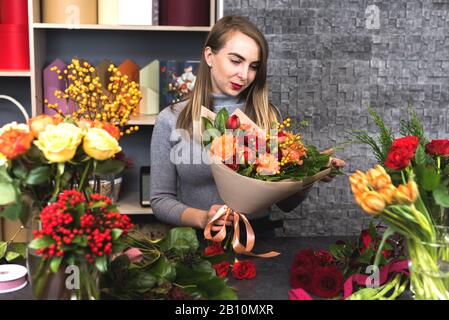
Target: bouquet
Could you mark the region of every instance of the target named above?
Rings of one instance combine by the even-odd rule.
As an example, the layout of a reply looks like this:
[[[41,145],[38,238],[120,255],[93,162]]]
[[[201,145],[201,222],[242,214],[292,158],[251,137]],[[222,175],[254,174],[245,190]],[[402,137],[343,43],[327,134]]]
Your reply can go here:
[[[79,276],[78,282],[79,286],[74,288],[73,292],[63,290],[62,293],[67,293],[69,299],[73,295],[78,299],[100,299],[100,294],[98,285],[98,273],[106,273],[109,257],[123,250],[121,240],[133,226],[128,216],[122,215],[112,203],[110,198],[94,193],[86,197],[80,192],[76,190],[66,190],[58,195],[57,201],[45,207],[42,211],[40,217],[42,224],[42,231],[34,230],[34,239],[29,243],[29,248],[36,250],[36,254],[42,256],[38,268],[32,272],[33,294],[40,300],[48,289],[50,276],[69,267],[77,267]]]
[[[169,299],[174,300],[195,299],[224,299],[229,300],[237,298],[235,291],[229,287],[226,280],[219,276],[211,263],[201,254],[195,229],[181,227],[171,229],[167,235],[161,239],[152,240],[136,231],[129,232],[124,238],[125,248],[124,254],[117,255],[110,264],[107,272],[103,275],[101,285],[103,294],[107,297],[118,299]]]
[[[290,273],[290,283],[292,288],[290,295],[292,299],[311,299],[309,293],[316,297],[328,299],[334,299],[342,297],[349,300],[358,299],[366,300],[385,299],[391,300],[403,293],[407,286],[408,282],[406,262],[403,258],[403,245],[399,238],[392,239],[384,245],[379,263],[380,271],[375,274],[376,270],[372,268],[378,248],[381,242],[381,234],[384,228],[382,225],[375,226],[372,222],[368,229],[363,230],[357,240],[352,242],[339,240],[327,250],[323,249],[316,251],[310,248],[299,251],[295,256]],[[357,287],[355,291],[352,286],[354,282]],[[381,277],[368,277],[377,274]],[[389,273],[394,274],[391,278]]]
[[[315,146],[306,146],[301,139],[301,135],[288,128],[292,126],[290,119],[285,120],[282,124],[274,123],[272,129],[268,134],[258,127],[238,108],[230,117],[226,108],[221,109],[217,115],[202,107],[203,130],[202,141],[209,150],[212,159],[211,168],[220,196],[226,204],[209,223],[205,230],[205,235],[207,239],[219,242],[223,240],[226,233],[225,228],[212,238],[210,231],[210,226],[224,215],[226,220],[232,214],[234,218],[234,236],[232,241],[234,249],[239,253],[249,254],[254,244],[254,233],[245,215],[251,214],[267,208],[276,203],[310,186],[331,172],[329,155],[320,154]],[[238,240],[239,236],[239,218],[244,221],[247,231],[247,247],[241,245]],[[273,253],[257,256],[270,257],[277,254]]]

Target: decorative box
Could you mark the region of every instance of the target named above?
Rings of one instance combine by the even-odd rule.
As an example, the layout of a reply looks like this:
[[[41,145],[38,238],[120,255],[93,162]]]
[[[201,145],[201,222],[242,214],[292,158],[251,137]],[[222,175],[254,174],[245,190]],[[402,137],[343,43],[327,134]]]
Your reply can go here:
[[[29,34],[27,25],[5,24],[0,24],[0,69],[11,70],[29,70],[30,66],[29,51]]]
[[[184,26],[210,26],[210,0],[160,0],[159,5],[159,25]]]
[[[97,24],[97,1],[87,0],[42,0],[43,23],[69,24]]]
[[[120,25],[152,25],[153,21],[153,16],[152,12],[153,6],[153,0],[119,0],[119,4],[118,19]]]
[[[0,0],[0,23],[5,24],[28,25],[28,13],[27,0]]]
[[[98,0],[98,22],[99,24],[108,25],[118,25],[119,23],[118,15],[119,9],[119,0]]]

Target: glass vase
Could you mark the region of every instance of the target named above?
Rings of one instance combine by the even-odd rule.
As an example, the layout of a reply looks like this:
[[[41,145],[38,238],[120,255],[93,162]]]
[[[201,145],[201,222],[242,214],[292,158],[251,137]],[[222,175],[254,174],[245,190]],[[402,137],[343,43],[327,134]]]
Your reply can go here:
[[[407,240],[409,259],[409,263],[411,286],[411,290],[416,300],[449,300],[449,228],[440,226],[435,229],[436,233],[435,240],[431,242],[425,242],[412,239]]]
[[[50,260],[36,254],[33,250],[28,250],[27,266],[29,273],[29,277],[34,298],[40,300],[96,300],[100,299],[100,273],[94,264],[89,264],[85,258],[81,256],[76,258],[74,265],[61,264],[57,272],[52,272],[50,268]]]

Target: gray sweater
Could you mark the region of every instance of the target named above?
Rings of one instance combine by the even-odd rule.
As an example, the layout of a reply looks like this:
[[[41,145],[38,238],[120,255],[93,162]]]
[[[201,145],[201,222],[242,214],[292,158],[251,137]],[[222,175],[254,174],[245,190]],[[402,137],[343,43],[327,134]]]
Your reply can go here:
[[[159,113],[152,135],[151,146],[151,172],[150,199],[153,212],[159,220],[174,225],[181,225],[181,213],[190,207],[198,209],[207,210],[214,204],[223,204],[216,187],[209,165],[201,160],[202,148],[199,143],[180,134],[176,128],[176,123],[180,112],[186,105],[185,101],[177,104],[172,107],[167,107]],[[222,95],[214,95],[214,113],[225,107],[231,113],[237,108],[243,109],[243,103],[239,103],[238,98]],[[296,196],[278,205],[283,210],[290,211],[300,203],[306,195],[300,197]],[[248,218],[252,219],[267,215],[270,211],[266,210],[256,214],[251,214]]]

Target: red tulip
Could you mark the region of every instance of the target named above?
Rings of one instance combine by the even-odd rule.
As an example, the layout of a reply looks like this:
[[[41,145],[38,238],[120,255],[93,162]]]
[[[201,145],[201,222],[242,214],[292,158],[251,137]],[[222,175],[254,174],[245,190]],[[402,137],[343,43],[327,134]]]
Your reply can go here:
[[[230,129],[234,130],[240,127],[240,121],[238,116],[236,115],[231,115],[233,116],[229,117],[226,123],[226,129]]]

